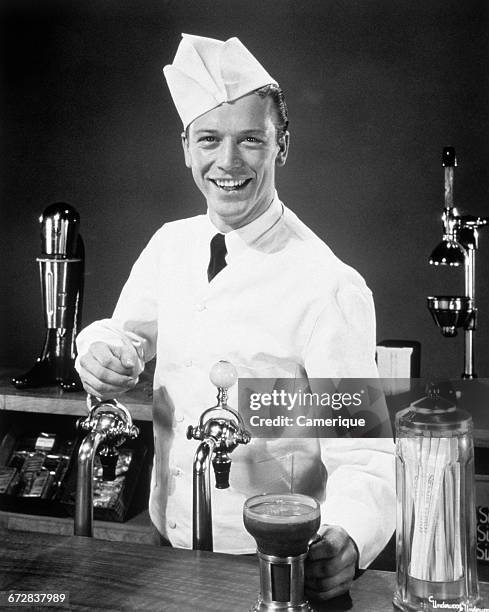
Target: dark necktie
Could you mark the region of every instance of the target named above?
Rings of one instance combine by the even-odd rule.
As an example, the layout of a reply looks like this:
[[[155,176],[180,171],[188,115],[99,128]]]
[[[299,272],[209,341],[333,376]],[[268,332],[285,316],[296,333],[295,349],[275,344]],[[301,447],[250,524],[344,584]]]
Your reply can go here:
[[[210,260],[207,272],[209,283],[226,265],[225,257],[227,253],[225,242],[225,235],[218,233],[212,239],[210,245]]]

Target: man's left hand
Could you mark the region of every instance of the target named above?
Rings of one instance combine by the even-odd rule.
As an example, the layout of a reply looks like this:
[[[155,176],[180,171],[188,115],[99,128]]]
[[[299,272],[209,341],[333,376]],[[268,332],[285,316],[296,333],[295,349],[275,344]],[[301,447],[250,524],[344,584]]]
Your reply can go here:
[[[311,544],[305,564],[305,587],[307,595],[316,599],[325,600],[341,595],[349,590],[354,578],[358,557],[357,549],[353,541],[342,527],[330,524],[321,530],[321,536]]]

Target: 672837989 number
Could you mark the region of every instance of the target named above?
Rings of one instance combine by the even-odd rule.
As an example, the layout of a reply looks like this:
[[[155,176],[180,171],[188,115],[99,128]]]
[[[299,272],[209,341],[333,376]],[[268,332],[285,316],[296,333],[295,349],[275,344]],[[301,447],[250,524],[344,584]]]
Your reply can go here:
[[[21,591],[0,591],[0,609],[4,606],[17,606],[26,607],[34,605],[38,606],[64,606],[69,603],[69,593],[63,592],[51,592]]]

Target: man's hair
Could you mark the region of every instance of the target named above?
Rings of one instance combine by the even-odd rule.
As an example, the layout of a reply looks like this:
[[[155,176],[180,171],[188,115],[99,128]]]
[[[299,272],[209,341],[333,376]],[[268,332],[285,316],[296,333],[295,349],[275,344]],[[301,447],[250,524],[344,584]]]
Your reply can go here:
[[[288,110],[283,90],[278,85],[270,84],[253,91],[261,97],[270,96],[272,99],[276,108],[278,117],[277,132],[277,137],[279,138],[283,136],[287,130],[289,125],[288,116]]]
[[[288,111],[283,90],[277,85],[273,84],[269,84],[253,91],[256,94],[263,98],[270,96],[276,108],[278,119],[278,123],[276,124],[277,136],[277,140],[283,137],[288,128],[289,123],[288,118]],[[188,141],[189,131],[189,125],[185,129],[185,137]]]

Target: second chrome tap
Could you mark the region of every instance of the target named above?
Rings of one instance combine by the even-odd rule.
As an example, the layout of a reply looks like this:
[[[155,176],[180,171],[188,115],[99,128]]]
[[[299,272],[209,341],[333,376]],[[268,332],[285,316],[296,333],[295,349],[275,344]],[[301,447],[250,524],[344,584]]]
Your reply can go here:
[[[220,361],[212,367],[210,374],[211,382],[218,388],[217,405],[205,410],[200,417],[198,425],[194,427],[189,426],[187,432],[187,438],[201,441],[194,456],[193,469],[193,549],[213,551],[211,491],[210,476],[210,467],[211,461],[214,468],[216,483],[216,488],[223,489],[229,487],[229,477],[231,462],[229,455],[239,444],[248,444],[251,439],[251,435],[246,429],[241,415],[227,404],[227,391],[237,381],[237,372],[233,365],[225,361]]]

